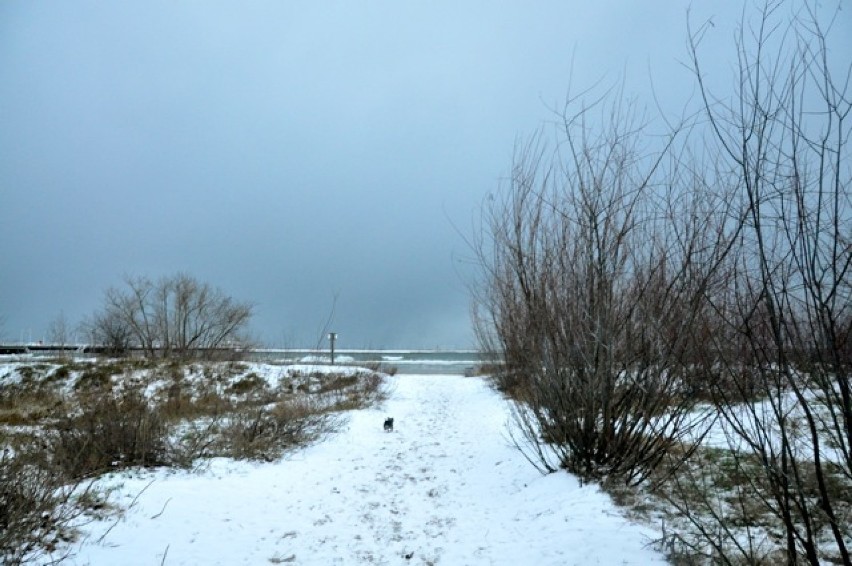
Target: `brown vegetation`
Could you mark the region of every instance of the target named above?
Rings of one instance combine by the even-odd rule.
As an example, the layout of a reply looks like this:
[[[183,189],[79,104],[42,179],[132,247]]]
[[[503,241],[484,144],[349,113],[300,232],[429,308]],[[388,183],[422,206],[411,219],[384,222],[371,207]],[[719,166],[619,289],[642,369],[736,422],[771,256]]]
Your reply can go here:
[[[94,512],[91,501],[103,499],[92,487],[98,475],[128,467],[171,466],[192,467],[201,459],[217,456],[272,461],[285,451],[317,440],[334,431],[343,419],[338,411],[362,407],[381,399],[384,394],[382,376],[372,373],[300,376],[282,373],[278,384],[270,384],[247,366],[233,363],[200,363],[156,362],[129,359],[119,361],[22,364],[0,382],[0,416],[4,417],[3,453],[0,457],[0,561],[14,565],[54,549],[74,536],[71,521],[82,514]]]

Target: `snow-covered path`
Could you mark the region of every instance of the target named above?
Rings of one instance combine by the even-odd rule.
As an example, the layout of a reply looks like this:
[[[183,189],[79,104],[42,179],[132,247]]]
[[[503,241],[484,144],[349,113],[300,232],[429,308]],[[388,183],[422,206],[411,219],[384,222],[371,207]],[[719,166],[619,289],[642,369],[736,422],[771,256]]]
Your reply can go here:
[[[394,392],[382,409],[352,412],[346,430],[322,443],[296,453],[276,464],[253,464],[218,461],[201,474],[159,472],[122,480],[125,505],[154,479],[121,521],[96,523],[87,527],[90,536],[70,561],[77,564],[224,564],[513,564],[664,564],[663,558],[646,545],[653,534],[625,521],[605,496],[592,486],[580,487],[575,479],[564,473],[541,477],[506,440],[506,406],[482,379],[453,376],[400,376],[390,379]],[[396,431],[383,433],[383,417],[394,416]],[[111,526],[112,530],[98,544],[96,540]]]

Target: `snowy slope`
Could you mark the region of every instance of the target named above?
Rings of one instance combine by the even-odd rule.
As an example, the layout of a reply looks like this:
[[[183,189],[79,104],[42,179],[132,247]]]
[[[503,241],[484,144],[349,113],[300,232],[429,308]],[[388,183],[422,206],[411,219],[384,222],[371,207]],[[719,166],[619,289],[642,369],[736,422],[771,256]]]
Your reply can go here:
[[[563,473],[542,477],[506,439],[506,406],[482,379],[453,376],[401,376],[390,378],[394,392],[381,410],[353,411],[345,431],[274,464],[255,464],[218,460],[203,472],[160,472],[115,476],[104,482],[121,486],[116,500],[130,508],[121,520],[96,521],[84,527],[84,539],[67,563],[99,565],[258,564],[506,564],[517,565],[664,564],[664,558],[647,546],[654,533],[624,520],[605,495],[593,486],[580,487],[575,478]],[[395,416],[396,431],[388,434],[382,431],[384,416]]]

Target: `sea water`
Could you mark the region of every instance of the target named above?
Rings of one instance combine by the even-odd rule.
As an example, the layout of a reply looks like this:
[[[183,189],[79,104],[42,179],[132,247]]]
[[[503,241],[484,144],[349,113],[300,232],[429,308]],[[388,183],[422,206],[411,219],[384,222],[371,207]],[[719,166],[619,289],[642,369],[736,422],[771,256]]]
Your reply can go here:
[[[483,352],[476,350],[416,350],[342,349],[335,351],[333,363],[337,365],[353,365],[366,366],[390,373],[413,374],[449,374],[474,375],[488,372],[500,359],[498,355]],[[331,355],[329,349],[266,349],[262,348],[239,352],[239,358],[250,361],[285,364],[332,364]],[[46,347],[42,347],[31,352],[27,351],[22,357],[49,358],[63,353]],[[64,355],[76,358],[87,358],[92,356],[91,351],[84,351],[82,346],[66,349]],[[136,351],[136,355],[141,355],[141,349]],[[20,354],[9,357],[17,359]]]
[[[334,363],[340,365],[353,364],[375,366],[381,371],[414,374],[463,374],[472,375],[484,371],[497,360],[497,356],[475,350],[375,350],[344,349],[335,351]],[[256,349],[247,356],[254,361],[278,363],[310,363],[331,364],[330,350],[280,349]]]

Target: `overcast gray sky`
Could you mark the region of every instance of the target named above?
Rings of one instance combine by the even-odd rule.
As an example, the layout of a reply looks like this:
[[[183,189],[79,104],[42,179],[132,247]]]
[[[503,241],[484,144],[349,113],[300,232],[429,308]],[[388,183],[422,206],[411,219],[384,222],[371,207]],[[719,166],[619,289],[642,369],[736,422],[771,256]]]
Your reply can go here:
[[[256,306],[253,333],[269,345],[312,346],[337,296],[333,330],[340,332],[339,347],[472,347],[466,274],[470,273],[464,239],[482,201],[510,168],[514,141],[533,132],[563,100],[570,83],[580,87],[626,75],[628,93],[650,102],[651,78],[664,104],[677,113],[692,89],[689,73],[677,62],[686,58],[686,1],[494,1],[230,2],[191,1],[97,2],[40,2],[8,0],[0,3],[0,310],[6,340],[39,339],[61,311],[73,324],[99,307],[104,289],[121,284],[124,275],[158,276],[184,271]],[[708,62],[728,74],[733,63],[732,32],[742,6],[739,2],[694,1],[693,20],[714,19]],[[852,32],[847,13],[840,27]]]

